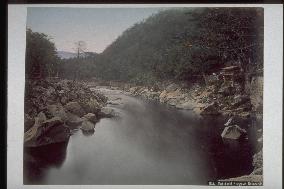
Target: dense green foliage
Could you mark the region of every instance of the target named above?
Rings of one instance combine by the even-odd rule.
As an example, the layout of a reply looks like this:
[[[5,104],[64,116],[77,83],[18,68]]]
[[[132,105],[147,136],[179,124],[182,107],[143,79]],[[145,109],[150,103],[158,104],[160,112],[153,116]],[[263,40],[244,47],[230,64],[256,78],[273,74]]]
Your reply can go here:
[[[57,56],[57,54],[55,46],[53,42],[51,42],[47,35],[42,33],[34,32],[30,29],[28,29],[26,33],[26,78],[42,78],[54,76],[57,74],[58,63],[59,59]]]
[[[236,64],[241,66],[244,71],[254,71],[258,68],[262,68],[263,30],[263,10],[256,8],[204,8],[194,9],[185,8],[181,9],[174,9],[161,12],[140,23],[136,24],[127,30],[101,54],[100,60],[96,65],[95,74],[105,79],[114,80],[131,81],[141,83],[152,83],[158,80],[192,81],[201,79],[205,75],[213,72],[226,65]]]
[[[87,56],[83,56],[69,59],[63,59],[60,61],[59,70],[59,76],[68,79],[76,80],[81,79],[89,79],[93,77],[95,77],[94,73],[97,54],[95,54],[87,53]]]

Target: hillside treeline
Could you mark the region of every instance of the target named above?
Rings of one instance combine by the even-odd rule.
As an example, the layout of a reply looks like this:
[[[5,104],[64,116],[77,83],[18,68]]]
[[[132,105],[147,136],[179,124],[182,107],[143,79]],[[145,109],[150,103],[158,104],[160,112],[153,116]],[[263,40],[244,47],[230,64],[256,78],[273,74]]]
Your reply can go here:
[[[107,80],[117,80],[130,82],[134,82],[138,84],[151,84],[157,81],[167,80],[192,82],[199,81],[203,81],[207,75],[219,70],[222,67],[230,65],[239,65],[245,73],[250,73],[261,72],[263,68],[263,8],[178,8],[163,11],[150,17],[142,22],[136,24],[125,31],[110,45],[100,54],[95,56],[82,58],[75,58],[63,61],[61,60],[57,69],[60,77],[79,79],[88,79],[92,77],[97,77]]]
[[[188,9],[184,8],[164,11],[156,15],[152,16],[143,22],[137,24],[127,30],[101,54],[101,60],[96,65],[96,74],[105,79],[128,81],[147,83],[152,83],[158,80],[181,80],[189,81],[203,78],[202,75],[206,75],[211,73],[226,65],[236,64],[242,67],[245,72],[252,72],[262,68],[263,62],[263,10],[259,8],[220,8]]]

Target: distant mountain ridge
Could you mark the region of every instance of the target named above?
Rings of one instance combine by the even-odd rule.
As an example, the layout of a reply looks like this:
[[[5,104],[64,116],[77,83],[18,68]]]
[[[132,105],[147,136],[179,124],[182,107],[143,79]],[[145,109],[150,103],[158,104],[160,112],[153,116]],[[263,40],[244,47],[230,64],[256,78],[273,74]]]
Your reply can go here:
[[[69,52],[65,51],[57,51],[57,55],[62,59],[68,59],[76,57],[76,53]]]
[[[68,59],[77,57],[77,53],[70,52],[66,51],[57,51],[57,55],[62,59]],[[94,56],[98,55],[98,53],[92,52],[85,52],[84,54],[80,54],[81,58],[82,56],[85,57],[90,56]]]

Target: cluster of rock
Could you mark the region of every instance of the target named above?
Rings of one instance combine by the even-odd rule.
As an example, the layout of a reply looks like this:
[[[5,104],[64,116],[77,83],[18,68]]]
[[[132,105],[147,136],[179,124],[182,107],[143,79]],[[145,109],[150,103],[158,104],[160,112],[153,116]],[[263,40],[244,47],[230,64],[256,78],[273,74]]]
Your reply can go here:
[[[26,82],[25,101],[25,124],[24,145],[27,147],[35,147],[55,143],[68,141],[70,135],[73,129],[80,128],[85,132],[94,132],[95,124],[100,117],[109,117],[111,114],[105,106],[108,98],[101,94],[90,90],[87,85],[77,82],[65,80],[60,81],[52,80],[29,80]]]
[[[132,87],[128,85],[124,86],[124,90],[131,93],[132,95],[136,96],[140,96],[146,99],[153,100],[157,101],[161,103],[167,104],[171,106],[183,109],[192,109],[196,108],[196,104],[193,100],[192,96],[190,92],[187,88],[183,88],[176,84],[172,83],[169,84],[165,86],[155,87],[138,86]]]
[[[125,86],[125,90],[136,96],[141,96],[147,99],[154,100],[182,109],[192,109],[197,113],[201,115],[237,115],[241,116],[245,118],[249,116],[252,109],[252,106],[249,95],[243,91],[243,86],[242,82],[238,81],[240,76],[231,80],[227,80],[222,78],[218,75],[214,74],[215,75],[211,76],[206,86],[201,86],[197,84],[189,88],[180,86],[176,84],[172,83],[164,87],[152,87],[154,86],[149,87],[141,86],[129,87],[129,85]],[[235,67],[231,67],[231,69],[235,70]],[[226,71],[231,70],[227,68]]]

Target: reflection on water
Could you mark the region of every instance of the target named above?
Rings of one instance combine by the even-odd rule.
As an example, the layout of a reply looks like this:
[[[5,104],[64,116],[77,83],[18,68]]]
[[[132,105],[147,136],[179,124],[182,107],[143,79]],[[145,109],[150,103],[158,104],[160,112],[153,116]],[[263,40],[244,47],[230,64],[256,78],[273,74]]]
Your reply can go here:
[[[236,144],[224,143],[220,137],[223,127],[224,120],[212,119],[199,119],[189,111],[177,110],[159,104],[146,102],[137,98],[130,97],[117,92],[107,92],[116,98],[121,98],[119,105],[113,105],[119,113],[120,118],[111,118],[102,119],[96,125],[96,131],[91,137],[86,137],[85,133],[76,131],[71,137],[67,149],[67,155],[65,149],[59,153],[54,150],[37,152],[37,154],[48,156],[48,161],[42,159],[42,157],[31,154],[29,158],[24,157],[31,160],[25,166],[26,174],[25,184],[91,184],[89,185],[112,184],[116,185],[123,184],[157,184],[161,185],[172,184],[184,185],[187,184],[207,184],[207,181],[214,180],[218,178],[226,178],[249,173],[252,169],[251,164],[251,157],[252,153],[250,149],[251,141],[244,141]]]
[[[46,170],[53,167],[60,168],[62,165],[66,157],[66,150],[68,145],[68,141],[60,143],[54,144],[53,144],[36,148],[25,148],[24,151],[24,183],[27,184],[41,184],[41,180],[46,176]]]

